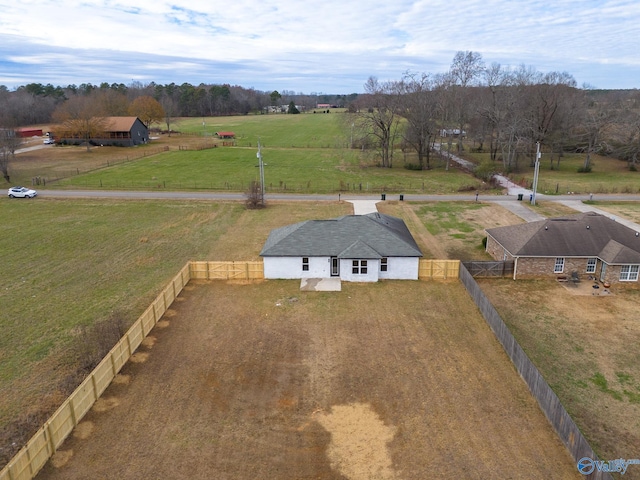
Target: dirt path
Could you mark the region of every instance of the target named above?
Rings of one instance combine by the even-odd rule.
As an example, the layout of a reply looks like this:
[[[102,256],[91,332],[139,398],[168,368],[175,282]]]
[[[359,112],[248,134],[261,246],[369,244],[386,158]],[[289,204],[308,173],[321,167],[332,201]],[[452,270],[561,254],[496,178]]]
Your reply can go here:
[[[400,216],[403,218],[414,238],[422,250],[424,258],[441,259],[445,259],[449,258],[447,253],[441,241],[440,241],[428,231],[424,224],[419,218],[414,209],[410,204],[404,203],[398,203],[394,211],[393,215]],[[398,214],[398,209],[402,213]]]
[[[172,478],[177,479],[284,479],[580,478],[569,456],[459,282],[383,282],[371,285],[345,284],[341,293],[299,292],[299,281],[270,281],[259,284],[191,283],[130,363],[39,476],[40,480]]]

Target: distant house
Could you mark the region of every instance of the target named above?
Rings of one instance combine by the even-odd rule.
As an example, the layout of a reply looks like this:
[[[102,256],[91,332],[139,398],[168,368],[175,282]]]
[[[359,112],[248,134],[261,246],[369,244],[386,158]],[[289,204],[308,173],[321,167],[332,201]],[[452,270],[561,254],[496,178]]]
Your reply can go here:
[[[580,277],[590,276],[605,283],[628,282],[638,282],[640,267],[640,233],[605,216],[591,212],[571,216],[549,219],[518,225],[488,229],[486,251],[497,260],[514,260],[514,278],[529,278],[543,276],[564,276],[574,273]]]
[[[215,132],[215,134],[218,138],[225,139],[231,139],[235,138],[235,133],[231,131],[222,131],[220,132]]]
[[[148,143],[149,139],[149,131],[142,121],[138,117],[133,116],[129,117],[105,117],[102,121],[103,124],[101,132],[97,133],[89,139],[89,142],[95,145],[100,145],[133,146]],[[62,130],[57,133],[56,137],[60,143],[75,144],[85,143],[86,139]]]
[[[327,278],[336,277],[344,281],[361,282],[375,282],[381,279],[418,279],[419,259],[423,255],[402,219],[376,213],[365,215],[350,215],[328,220],[310,220],[282,227],[271,232],[260,254],[263,258],[265,278],[272,279]]]
[[[442,129],[440,133],[441,138],[442,137],[459,137],[461,133],[461,129]],[[462,136],[466,138],[466,131],[462,130]]]

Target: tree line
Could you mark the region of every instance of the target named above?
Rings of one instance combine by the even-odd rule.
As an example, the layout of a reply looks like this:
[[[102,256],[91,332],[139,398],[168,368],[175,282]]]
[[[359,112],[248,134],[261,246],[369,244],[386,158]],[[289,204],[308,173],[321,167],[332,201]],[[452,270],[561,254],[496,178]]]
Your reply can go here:
[[[304,94],[286,90],[267,92],[228,84],[195,86],[189,83],[178,85],[174,83],[164,84],[133,82],[129,85],[105,82],[98,85],[84,83],[80,85],[69,85],[65,87],[33,83],[21,86],[11,92],[5,85],[0,85],[0,127],[13,128],[20,126],[48,123],[54,120],[54,114],[64,104],[78,98],[82,98],[93,104],[97,112],[103,116],[117,116],[128,115],[130,105],[137,97],[150,97],[160,103],[168,116],[175,117],[199,117],[244,114],[264,111],[268,105],[288,105],[292,101],[297,105],[306,109],[315,108],[318,103],[325,103],[343,107],[358,95],[334,95],[318,93]]]
[[[590,172],[593,154],[609,155],[629,162],[630,169],[635,170],[640,150],[640,90],[596,90],[587,86],[578,88],[572,75],[566,72],[540,72],[531,67],[506,68],[497,63],[486,65],[480,53],[469,51],[458,51],[447,72],[436,74],[406,72],[401,79],[382,82],[371,76],[364,87],[365,92],[349,106],[352,143],[360,142],[362,147],[374,147],[378,154],[380,167],[391,167],[397,150],[413,152],[419,169],[431,169],[431,156],[434,150],[462,151],[465,144],[480,151],[490,152],[491,162],[480,166],[479,170],[485,169],[487,178],[500,166],[503,172],[516,171],[523,162],[533,162],[538,142],[548,156],[552,165],[559,164],[565,152],[582,152],[586,156],[581,171]]]

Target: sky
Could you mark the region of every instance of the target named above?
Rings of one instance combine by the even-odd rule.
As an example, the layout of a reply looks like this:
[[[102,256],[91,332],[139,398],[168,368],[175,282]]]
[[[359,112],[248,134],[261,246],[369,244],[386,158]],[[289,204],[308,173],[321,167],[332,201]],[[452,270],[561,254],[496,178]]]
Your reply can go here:
[[[274,90],[308,94],[339,94],[362,93],[369,76],[381,81],[398,80],[406,73],[445,73],[458,50],[479,52],[487,65],[497,63],[506,68],[531,67],[540,72],[569,72],[581,87],[612,89],[640,88],[640,2],[634,0],[387,0],[162,0],[127,2],[120,0],[0,0],[0,84],[12,89],[32,82],[59,86],[108,83],[231,84],[267,92]]]

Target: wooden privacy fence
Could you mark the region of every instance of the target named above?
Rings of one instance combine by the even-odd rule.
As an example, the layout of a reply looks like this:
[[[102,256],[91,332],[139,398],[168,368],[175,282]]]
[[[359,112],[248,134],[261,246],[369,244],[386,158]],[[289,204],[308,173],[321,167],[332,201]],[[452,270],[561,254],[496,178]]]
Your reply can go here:
[[[460,264],[460,279],[504,349],[558,435],[569,451],[576,463],[586,457],[597,461],[597,456],[554,392],[513,336],[501,317],[467,269],[464,264]],[[608,473],[595,470],[588,478],[600,480],[612,480],[612,476]]]
[[[198,261],[194,261],[190,263],[190,275],[192,279],[223,280],[251,280],[264,278],[264,269],[262,261],[252,261],[236,262],[230,261],[226,262],[222,261],[212,262]]]
[[[485,277],[509,277],[513,276],[515,261],[466,261],[462,263],[468,271],[474,278]]]
[[[27,443],[0,472],[0,480],[31,480],[52,456],[105,390],[179,294],[190,279],[190,264],[186,264],[181,270],[163,290],[99,364]]]
[[[422,280],[429,279],[455,279],[459,277],[460,265],[460,260],[442,260],[420,259],[419,266],[418,278]]]

